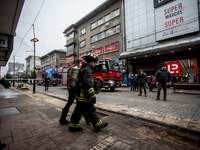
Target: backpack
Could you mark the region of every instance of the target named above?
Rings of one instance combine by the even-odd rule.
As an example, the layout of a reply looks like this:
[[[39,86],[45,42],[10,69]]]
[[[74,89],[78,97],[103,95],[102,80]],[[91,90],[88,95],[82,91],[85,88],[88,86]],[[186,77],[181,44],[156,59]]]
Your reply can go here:
[[[81,69],[77,68],[72,68],[71,71],[71,75],[69,81],[69,88],[74,91],[76,91],[78,83],[78,78],[79,70]]]

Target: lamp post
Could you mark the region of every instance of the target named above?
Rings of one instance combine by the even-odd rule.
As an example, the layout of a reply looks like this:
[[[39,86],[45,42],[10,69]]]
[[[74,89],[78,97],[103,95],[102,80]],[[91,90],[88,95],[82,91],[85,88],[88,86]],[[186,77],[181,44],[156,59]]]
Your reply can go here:
[[[36,42],[40,41],[36,38],[35,39],[35,35],[34,24],[33,25],[33,30],[34,38],[29,41],[34,42],[34,75],[33,88],[33,94],[35,94],[35,81],[36,77],[35,72],[35,42]]]

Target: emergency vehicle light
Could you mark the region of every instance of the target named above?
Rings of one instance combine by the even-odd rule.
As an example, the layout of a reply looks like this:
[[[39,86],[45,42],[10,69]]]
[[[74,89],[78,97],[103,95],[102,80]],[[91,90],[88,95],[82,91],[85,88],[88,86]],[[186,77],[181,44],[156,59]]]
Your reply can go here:
[[[113,60],[111,59],[107,57],[106,56],[105,60]]]

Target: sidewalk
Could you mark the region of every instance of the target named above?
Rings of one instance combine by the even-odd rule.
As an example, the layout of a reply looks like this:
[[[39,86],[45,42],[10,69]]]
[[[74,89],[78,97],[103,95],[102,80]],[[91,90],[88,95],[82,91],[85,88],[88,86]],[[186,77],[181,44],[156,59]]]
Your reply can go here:
[[[75,133],[68,131],[68,125],[60,125],[58,122],[62,109],[66,102],[40,93],[32,94],[32,91],[19,91],[14,88],[8,89],[3,89],[0,85],[0,141],[7,144],[5,150],[26,149],[50,149],[54,150],[67,149],[72,149],[77,150],[81,149],[98,150],[105,149],[114,150],[123,149],[127,150],[146,149],[186,149],[198,149],[200,138],[164,128],[158,128],[157,126],[140,121],[130,117],[126,117],[122,115],[115,114],[107,111],[99,110],[97,111],[101,119],[109,123],[108,127],[99,132],[94,132],[93,127],[84,123],[84,119],[81,119],[80,126],[84,128],[83,132]],[[76,105],[72,105],[68,118],[69,119],[73,110]]]

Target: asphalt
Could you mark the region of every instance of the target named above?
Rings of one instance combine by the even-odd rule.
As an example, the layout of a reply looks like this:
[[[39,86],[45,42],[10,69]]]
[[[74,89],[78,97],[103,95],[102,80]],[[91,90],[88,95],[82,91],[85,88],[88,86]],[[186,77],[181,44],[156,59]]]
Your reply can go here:
[[[5,89],[0,85],[0,141],[7,144],[6,149],[10,150],[17,149],[51,149],[55,150],[66,149],[81,149],[98,150],[105,149],[114,150],[123,149],[127,150],[132,149],[189,149],[200,149],[200,144],[199,125],[197,124],[193,126],[182,126],[183,122],[171,119],[160,121],[159,118],[149,118],[149,115],[145,115],[141,116],[135,113],[121,112],[117,111],[114,109],[107,109],[97,104],[97,110],[99,117],[104,121],[106,121],[110,124],[104,129],[99,132],[95,132],[92,125],[86,125],[82,118],[79,125],[83,127],[83,131],[76,133],[68,131],[68,125],[60,125],[58,120],[61,114],[61,110],[66,103],[62,98],[56,95],[40,93],[32,94],[32,91],[24,91],[18,90],[14,87],[9,89]],[[181,90],[176,92],[183,94],[199,94],[199,91],[187,91]],[[67,118],[69,119],[76,104],[73,104]],[[128,88],[124,87],[120,90],[129,90]]]

